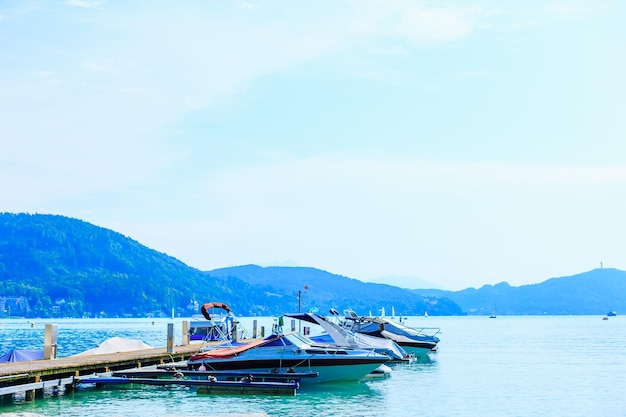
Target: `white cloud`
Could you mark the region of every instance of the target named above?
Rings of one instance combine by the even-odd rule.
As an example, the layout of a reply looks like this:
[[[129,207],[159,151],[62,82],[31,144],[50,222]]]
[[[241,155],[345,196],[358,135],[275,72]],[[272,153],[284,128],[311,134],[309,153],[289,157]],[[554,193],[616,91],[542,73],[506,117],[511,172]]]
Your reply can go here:
[[[93,73],[105,73],[114,74],[119,72],[119,64],[109,59],[103,59],[96,61],[83,61],[80,66],[82,70]]]
[[[578,18],[587,17],[595,13],[595,9],[586,5],[577,4],[573,1],[564,2],[560,1],[555,2],[551,2],[546,5],[546,11],[551,14],[563,17]]]
[[[66,0],[66,4],[72,6],[76,7],[83,8],[102,9],[103,7],[107,2],[106,1],[94,0]]]
[[[243,1],[239,1],[237,4],[239,8],[248,11],[253,11],[258,9],[259,8],[258,4],[250,2]]]
[[[393,31],[415,42],[437,42],[454,40],[468,36],[472,32],[473,26],[468,17],[462,10],[438,9],[429,9],[420,7],[416,7],[404,12],[398,17],[397,24]]]

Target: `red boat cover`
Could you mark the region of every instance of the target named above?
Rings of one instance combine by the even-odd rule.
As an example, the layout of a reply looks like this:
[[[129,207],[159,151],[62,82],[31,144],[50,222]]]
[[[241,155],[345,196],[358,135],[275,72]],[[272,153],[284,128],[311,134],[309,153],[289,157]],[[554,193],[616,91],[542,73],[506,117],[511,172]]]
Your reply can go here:
[[[230,358],[238,355],[243,352],[255,347],[261,346],[277,339],[279,336],[266,339],[261,339],[242,345],[238,346],[224,347],[215,349],[197,354],[190,357],[189,361],[194,361],[211,358],[213,359],[226,358]]]

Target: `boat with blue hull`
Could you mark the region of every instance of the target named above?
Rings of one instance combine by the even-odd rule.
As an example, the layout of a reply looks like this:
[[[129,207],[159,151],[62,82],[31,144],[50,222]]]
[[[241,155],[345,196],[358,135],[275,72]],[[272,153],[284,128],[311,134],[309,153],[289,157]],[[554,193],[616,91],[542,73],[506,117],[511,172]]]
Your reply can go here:
[[[301,383],[314,383],[334,381],[357,381],[363,378],[379,366],[389,361],[389,357],[370,350],[343,348],[328,346],[318,346],[308,338],[296,332],[274,334],[266,338],[243,344],[227,343],[191,356],[187,362],[187,367],[192,370],[221,371],[231,371],[274,372],[278,373],[287,372],[315,372],[319,375],[315,378],[302,379]]]

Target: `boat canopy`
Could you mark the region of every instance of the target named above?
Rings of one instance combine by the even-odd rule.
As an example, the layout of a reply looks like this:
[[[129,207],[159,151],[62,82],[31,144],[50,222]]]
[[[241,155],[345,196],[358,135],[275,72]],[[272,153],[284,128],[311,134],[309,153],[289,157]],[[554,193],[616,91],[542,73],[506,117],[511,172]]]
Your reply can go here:
[[[201,308],[202,315],[208,320],[211,320],[211,317],[208,311],[209,309],[216,308],[220,308],[224,310],[228,313],[231,313],[231,309],[224,303],[218,302],[210,302],[202,305]]]

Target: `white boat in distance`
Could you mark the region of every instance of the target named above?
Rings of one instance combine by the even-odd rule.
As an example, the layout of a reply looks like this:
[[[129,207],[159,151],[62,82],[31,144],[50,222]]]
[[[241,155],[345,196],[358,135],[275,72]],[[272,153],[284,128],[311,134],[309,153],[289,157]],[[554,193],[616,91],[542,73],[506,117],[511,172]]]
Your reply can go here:
[[[435,335],[440,332],[440,328],[412,328],[384,317],[364,316],[359,316],[352,310],[344,310],[344,314],[342,326],[349,330],[357,333],[361,333],[377,337],[383,337],[392,340],[409,353],[418,358],[426,357],[431,352],[435,352],[440,339]],[[337,316],[339,316],[335,309],[330,311]]]
[[[249,343],[238,343],[230,342],[213,349],[198,353],[190,357],[187,363],[188,369],[200,370],[248,370],[252,372],[317,372],[319,376],[300,381],[303,383],[337,381],[358,381],[389,360],[388,356],[369,350],[355,349],[326,346],[316,346],[311,340],[296,332],[290,332],[282,334],[275,334],[263,339],[259,339]]]

